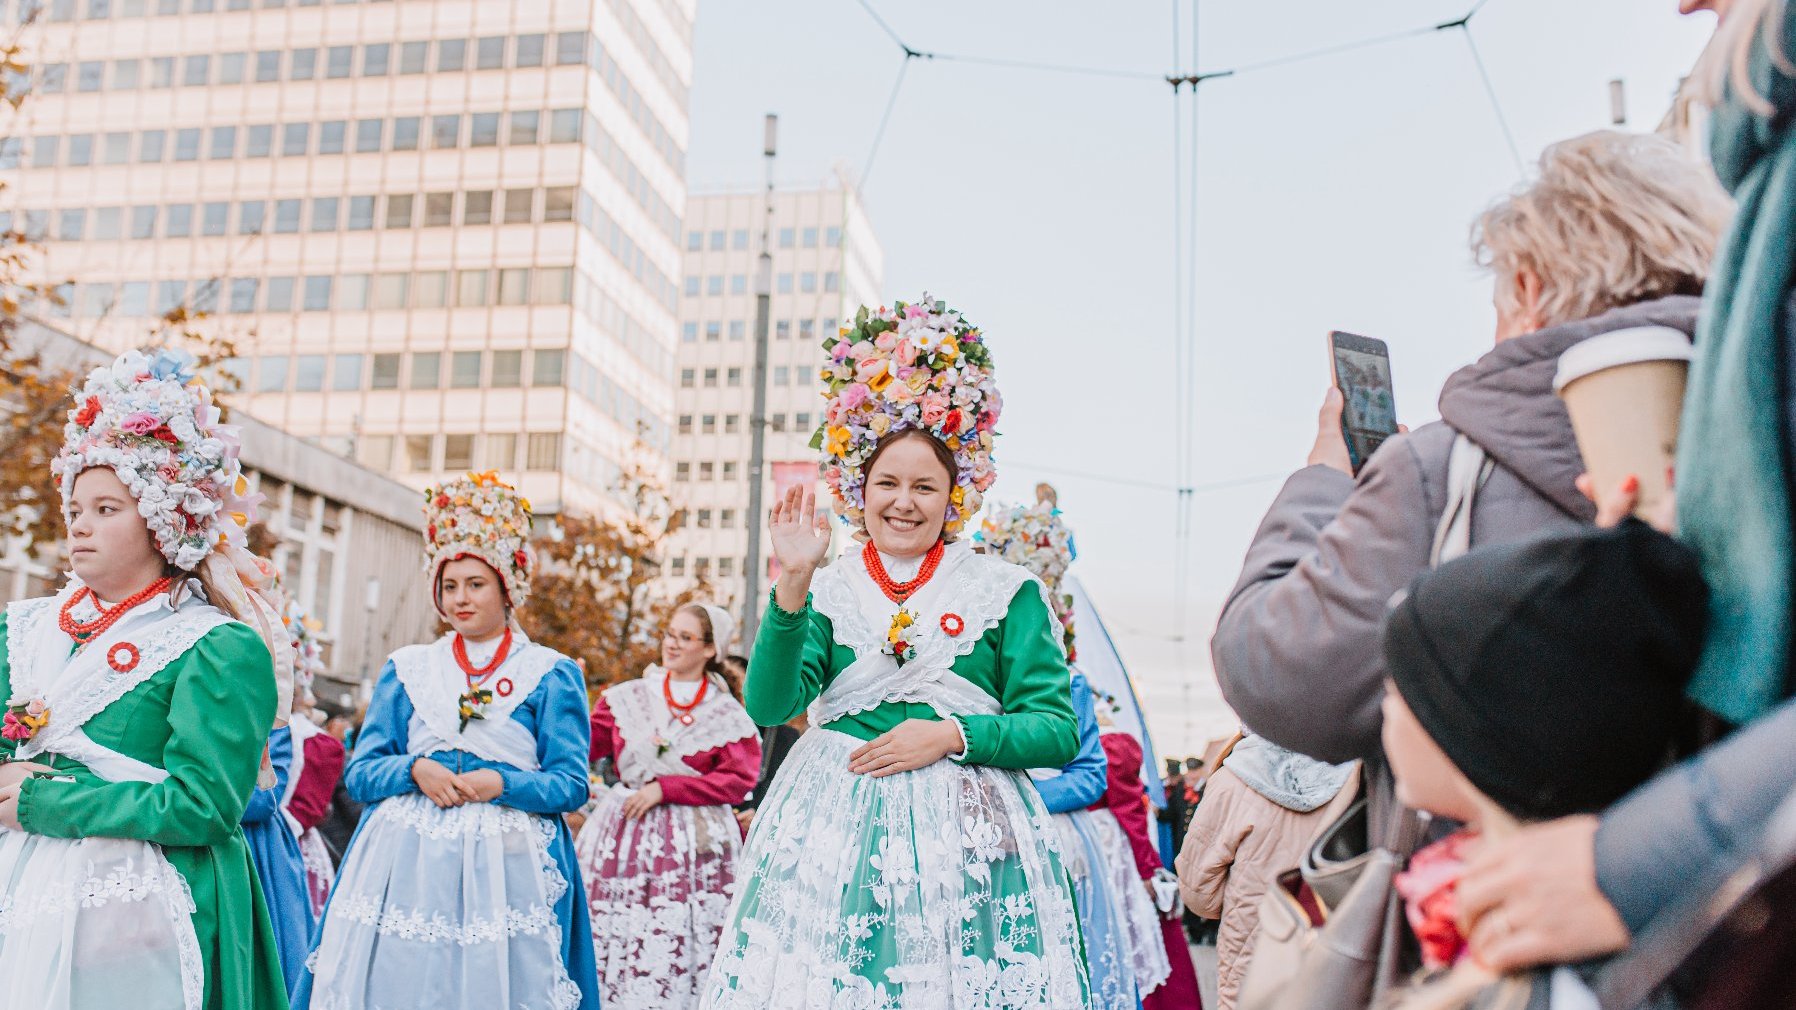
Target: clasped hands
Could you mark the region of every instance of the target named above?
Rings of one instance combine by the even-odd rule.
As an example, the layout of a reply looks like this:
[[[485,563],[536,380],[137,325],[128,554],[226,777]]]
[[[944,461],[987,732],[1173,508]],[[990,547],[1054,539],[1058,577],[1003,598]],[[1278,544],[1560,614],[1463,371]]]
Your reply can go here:
[[[923,768],[949,756],[961,753],[965,745],[958,726],[951,720],[908,719],[892,729],[861,746],[851,753],[849,770],[853,773],[880,777]]]
[[[491,802],[502,793],[504,785],[500,772],[492,769],[479,769],[458,774],[450,771],[443,765],[429,758],[420,758],[412,764],[411,776],[423,794],[440,808],[455,808],[471,802]]]

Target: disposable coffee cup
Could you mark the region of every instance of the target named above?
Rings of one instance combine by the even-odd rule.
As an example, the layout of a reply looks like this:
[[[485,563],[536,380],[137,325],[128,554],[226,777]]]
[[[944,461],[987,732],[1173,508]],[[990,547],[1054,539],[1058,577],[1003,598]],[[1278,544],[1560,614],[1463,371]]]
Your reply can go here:
[[[1670,473],[1676,454],[1680,417],[1692,348],[1690,338],[1680,330],[1658,325],[1616,331],[1580,342],[1561,355],[1553,387],[1567,407],[1582,458],[1599,497],[1611,495],[1630,474],[1640,481],[1635,515],[1648,515],[1670,492]]]

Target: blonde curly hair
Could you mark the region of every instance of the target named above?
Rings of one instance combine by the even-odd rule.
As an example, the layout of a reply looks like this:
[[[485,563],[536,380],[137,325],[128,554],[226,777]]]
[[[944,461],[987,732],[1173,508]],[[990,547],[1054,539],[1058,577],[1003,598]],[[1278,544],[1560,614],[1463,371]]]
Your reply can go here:
[[[1515,277],[1523,269],[1537,274],[1542,288],[1537,322],[1544,327],[1590,317],[1614,308],[1676,293],[1699,294],[1733,205],[1707,165],[1670,140],[1653,135],[1598,131],[1550,145],[1540,157],[1537,177],[1488,209],[1473,223],[1471,241],[1475,262],[1495,274],[1497,306],[1508,313],[1520,309]]]

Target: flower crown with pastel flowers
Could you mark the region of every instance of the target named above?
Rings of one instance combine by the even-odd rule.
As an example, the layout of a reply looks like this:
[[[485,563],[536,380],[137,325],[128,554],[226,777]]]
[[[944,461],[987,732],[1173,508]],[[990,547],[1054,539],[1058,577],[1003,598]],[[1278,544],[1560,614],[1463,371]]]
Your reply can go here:
[[[1058,509],[1047,503],[990,510],[984,520],[979,536],[985,545],[986,553],[1025,568],[1042,580],[1064,632],[1069,659],[1073,653],[1073,603],[1071,594],[1063,591],[1063,580],[1074,558],[1073,537]]]
[[[244,527],[254,518],[262,495],[250,495],[239,462],[240,441],[236,427],[223,425],[209,389],[195,377],[195,358],[176,348],[129,350],[110,364],[94,368],[78,391],[64,431],[64,445],[51,464],[67,511],[77,477],[88,468],[108,468],[126,485],[166,561],[184,571],[192,571],[218,547],[245,545]]]
[[[425,490],[426,566],[434,586],[444,564],[462,557],[475,557],[489,565],[500,577],[509,604],[514,610],[522,607],[529,596],[534,557],[529,542],[532,524],[532,505],[515,488],[499,480],[495,471],[473,473]]]
[[[979,332],[958,313],[926,293],[918,303],[896,302],[890,309],[861,307],[850,323],[822,344],[829,356],[820,373],[828,403],[811,447],[823,450],[822,474],[840,504],[845,521],[864,528],[866,467],[881,439],[894,432],[919,429],[944,444],[953,455],[957,471],[945,518],[943,537],[950,540],[979,509],[983,494],[997,478],[992,457],[993,438],[1002,403],[994,381],[990,353]]]
[[[324,672],[324,664],[322,656],[322,644],[318,636],[323,627],[322,623],[309,616],[297,600],[288,600],[282,619],[294,652],[294,678],[296,688],[309,688],[318,674]]]

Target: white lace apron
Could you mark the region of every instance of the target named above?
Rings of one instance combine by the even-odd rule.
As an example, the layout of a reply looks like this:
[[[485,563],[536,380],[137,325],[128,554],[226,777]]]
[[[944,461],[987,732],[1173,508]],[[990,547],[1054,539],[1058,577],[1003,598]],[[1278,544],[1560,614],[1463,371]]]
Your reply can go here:
[[[280,801],[280,809],[284,822],[297,839],[306,875],[307,892],[314,920],[322,913],[335,872],[328,848],[316,827],[304,828],[289,809],[305,767],[305,741],[325,732],[304,715],[294,714],[288,722],[292,741],[292,756],[287,783]]]
[[[1105,808],[1087,811],[1104,856],[1100,868],[1105,872],[1128,938],[1129,955],[1142,993],[1148,993],[1166,981],[1171,973],[1160,916],[1142,884],[1127,834],[1113,813]]]
[[[809,1006],[927,1010],[974,1007],[1008,1010],[1086,1007],[1089,997],[1074,902],[1058,852],[1058,835],[1037,794],[1021,772],[941,761],[921,769],[876,779],[848,772],[849,755],[864,742],[826,724],[891,700],[927,705],[943,717],[1001,713],[999,702],[950,667],[1005,617],[1010,599],[1032,577],[1019,567],[950,545],[934,578],[904,605],[918,618],[917,656],[902,666],[881,651],[895,606],[878,590],[858,557],[846,557],[819,572],[812,585],[814,608],[832,621],[836,641],[857,655],[811,706],[813,727],[794,746],[758,811],[739,863],[739,888],[702,1005],[722,1010]],[[940,619],[951,612],[962,620],[961,634],[949,635]]]
[[[697,1005],[701,987],[716,950],[732,894],[740,830],[729,805],[692,806],[662,803],[634,821],[622,817],[622,804],[638,787],[663,776],[696,774],[682,759],[758,735],[744,709],[714,680],[689,725],[682,725],[669,712],[663,692],[666,671],[651,666],[642,678],[611,687],[604,695],[625,743],[616,760],[621,782],[599,793],[575,846],[588,896],[601,988],[608,1002],[635,1010],[683,1010]]]
[[[51,838],[0,828],[0,973],[9,991],[29,995],[31,1005],[42,1010],[197,1010],[203,998],[204,964],[192,917],[195,907],[186,882],[153,842],[116,838]],[[183,655],[208,632],[229,618],[192,596],[171,610],[166,595],[138,606],[76,654],[56,619],[62,603],[80,587],[74,582],[55,597],[16,602],[8,606],[7,647],[14,699],[44,698],[50,709],[50,723],[15,751],[20,761],[59,755],[77,761],[107,782],[167,780],[168,771],[107,748],[84,733],[86,722]],[[127,642],[138,650],[138,663],[128,671],[115,670],[106,657]]]
[[[317,1010],[372,1010],[424,1006],[434,1010],[568,1009],[579,1004],[580,992],[565,966],[555,904],[570,887],[550,855],[558,821],[485,801],[444,810],[416,791],[383,800],[369,812],[339,871],[309,967],[314,976],[311,1006]],[[453,657],[451,636],[434,643],[403,648],[392,656],[397,675],[415,710],[407,729],[407,753],[421,755],[453,748],[530,772],[538,768],[534,734],[510,716],[561,657],[518,636],[510,655],[487,685],[509,680],[511,693],[495,697],[482,718],[459,729],[458,701],[466,679]]]

